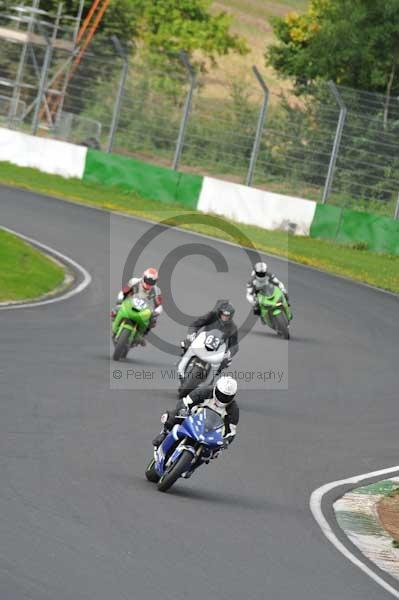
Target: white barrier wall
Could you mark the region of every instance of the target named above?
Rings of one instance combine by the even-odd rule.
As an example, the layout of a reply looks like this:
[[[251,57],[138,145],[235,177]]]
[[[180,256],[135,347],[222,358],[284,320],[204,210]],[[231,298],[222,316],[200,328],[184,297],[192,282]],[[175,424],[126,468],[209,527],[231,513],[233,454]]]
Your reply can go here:
[[[233,221],[257,226],[264,229],[288,231],[300,235],[308,236],[316,208],[316,202],[269,192],[213,178],[204,177],[197,207],[201,212],[224,216]],[[0,161],[6,161],[19,166],[35,168],[46,173],[83,179],[88,148],[47,138],[37,137],[0,127]]]
[[[87,148],[59,141],[46,138],[36,137],[22,133],[2,128],[0,128],[0,161],[6,161],[18,166],[36,168],[45,173],[60,175],[64,177],[73,177],[82,179],[85,167]]]
[[[265,229],[291,231],[297,234],[308,236],[310,228],[316,209],[316,202],[272,193],[221,180],[204,177],[202,188],[197,209],[202,212],[220,215],[241,223],[255,225]]]

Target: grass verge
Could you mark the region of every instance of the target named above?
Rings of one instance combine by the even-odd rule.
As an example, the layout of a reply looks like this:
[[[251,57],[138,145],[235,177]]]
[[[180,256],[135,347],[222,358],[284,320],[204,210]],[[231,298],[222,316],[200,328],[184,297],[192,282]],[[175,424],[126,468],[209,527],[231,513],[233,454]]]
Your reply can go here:
[[[242,234],[251,240],[253,245],[258,249],[276,255],[286,257],[294,261],[315,267],[330,273],[344,276],[394,292],[399,293],[399,256],[384,255],[320,240],[289,235],[283,232],[264,230],[256,227],[239,224],[235,224]],[[175,205],[166,205],[153,201],[144,199],[134,192],[113,188],[106,188],[71,179],[48,175],[32,169],[22,168],[6,163],[0,163],[0,182],[6,184],[65,199],[75,201],[109,210],[121,211],[131,215],[147,218],[157,222],[169,217],[193,213]],[[212,225],[193,224],[185,228],[220,238],[229,239],[228,236]]]
[[[0,302],[24,300],[32,300],[52,291],[62,284],[64,279],[64,269],[27,243],[0,228]]]

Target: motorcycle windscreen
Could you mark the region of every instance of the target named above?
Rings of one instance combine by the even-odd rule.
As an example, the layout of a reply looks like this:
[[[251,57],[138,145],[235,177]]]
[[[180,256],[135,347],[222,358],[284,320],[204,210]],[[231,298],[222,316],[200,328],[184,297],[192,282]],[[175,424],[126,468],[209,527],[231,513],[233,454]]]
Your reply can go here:
[[[214,411],[210,409],[205,409],[206,414],[204,426],[204,432],[207,433],[219,430],[224,428],[224,423],[220,415]]]
[[[220,415],[211,409],[200,407],[202,408],[197,409],[196,413],[191,415],[187,418],[185,420],[179,428],[179,437],[187,436],[193,440],[215,447],[220,444],[222,440],[224,423]]]
[[[139,325],[140,329],[144,329],[147,327],[152,315],[152,311],[147,301],[136,295],[130,299],[130,311],[131,313],[130,318]]]
[[[213,432],[223,428],[224,424],[223,420],[219,414],[213,410],[208,408],[203,408],[198,410],[195,416],[198,420],[198,422],[201,426],[202,432],[205,433]]]
[[[271,283],[264,285],[259,291],[262,295],[266,296],[269,298],[273,297],[273,296],[275,292],[275,286],[272,284]]]

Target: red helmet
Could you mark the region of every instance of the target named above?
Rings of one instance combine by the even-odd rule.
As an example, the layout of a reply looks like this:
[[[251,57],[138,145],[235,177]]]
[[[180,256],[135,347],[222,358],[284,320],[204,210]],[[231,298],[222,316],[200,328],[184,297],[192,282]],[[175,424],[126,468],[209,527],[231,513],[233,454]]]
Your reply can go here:
[[[149,290],[155,285],[156,285],[158,278],[158,271],[154,268],[149,268],[144,271],[142,279],[144,289]]]

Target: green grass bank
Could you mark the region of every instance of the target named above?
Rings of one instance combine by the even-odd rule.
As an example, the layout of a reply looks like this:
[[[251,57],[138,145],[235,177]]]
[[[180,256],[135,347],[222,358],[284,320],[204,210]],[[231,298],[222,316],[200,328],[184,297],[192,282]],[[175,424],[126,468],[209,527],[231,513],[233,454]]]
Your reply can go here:
[[[359,247],[346,246],[320,240],[289,235],[283,232],[263,230],[257,227],[235,224],[237,229],[242,233],[242,239],[232,241],[244,241],[245,235],[257,249],[273,254],[335,274],[347,277],[394,292],[399,293],[399,257],[385,254],[376,254]],[[167,205],[141,198],[137,193],[116,188],[107,188],[77,180],[48,175],[32,169],[22,168],[6,163],[0,163],[0,182],[9,185],[72,201],[76,201],[108,210],[120,211],[132,215],[157,221],[182,215],[193,214],[192,211],[173,205]],[[212,224],[212,216],[207,217],[209,224],[190,224],[182,227],[224,239],[230,238]]]
[[[0,228],[0,302],[26,300],[32,300],[52,291],[61,285],[64,279],[64,269],[27,243]]]

